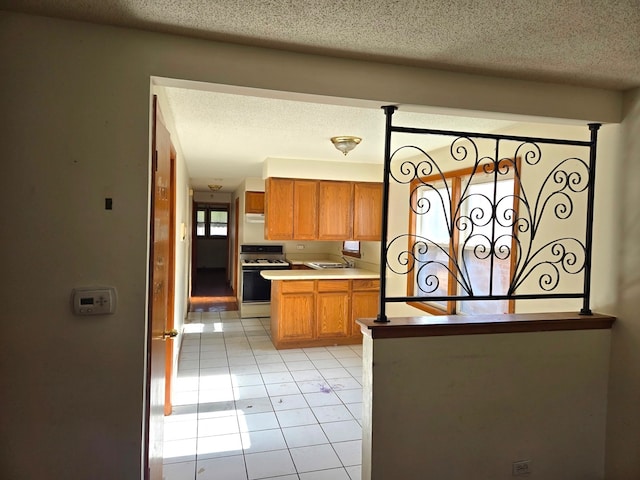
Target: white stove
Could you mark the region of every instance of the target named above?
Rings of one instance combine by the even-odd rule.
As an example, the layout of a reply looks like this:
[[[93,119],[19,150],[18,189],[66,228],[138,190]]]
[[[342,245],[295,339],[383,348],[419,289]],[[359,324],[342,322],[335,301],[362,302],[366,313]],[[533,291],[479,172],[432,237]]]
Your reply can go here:
[[[265,317],[270,315],[270,304],[271,282],[260,275],[260,271],[272,269],[288,269],[292,267],[285,259],[283,245],[266,244],[268,245],[240,245],[240,262],[242,273],[240,313],[242,317]]]
[[[289,266],[289,264],[286,260],[282,259],[262,258],[248,258],[242,260],[241,265],[242,267],[249,266]]]

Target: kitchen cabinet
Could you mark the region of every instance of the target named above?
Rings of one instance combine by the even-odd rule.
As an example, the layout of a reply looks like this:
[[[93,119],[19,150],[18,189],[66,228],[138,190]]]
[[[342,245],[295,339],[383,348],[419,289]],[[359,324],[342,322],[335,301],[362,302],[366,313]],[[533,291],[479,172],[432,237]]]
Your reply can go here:
[[[319,181],[319,188],[318,217],[319,219],[318,240],[341,240],[350,239],[352,234],[353,210],[352,206],[353,186],[351,182],[329,181]]]
[[[350,280],[320,280],[317,285],[316,306],[316,330],[317,338],[328,338],[341,337],[345,338],[349,336],[351,332],[350,319]]]
[[[382,183],[274,178],[270,176],[266,183],[265,210],[265,238],[272,240],[316,240],[335,241],[350,240],[379,241],[381,234],[382,208],[381,204],[382,194]]]
[[[272,298],[271,305],[272,311],[272,336],[280,342],[299,342],[312,341],[315,336],[315,304],[314,281],[289,281],[285,282],[272,282]],[[273,322],[274,317],[278,319]]]
[[[265,225],[265,238],[275,240],[316,240],[318,228],[317,214],[318,192],[318,181],[313,180],[273,178],[268,178],[266,184]]]
[[[361,318],[376,318],[379,312],[379,289],[380,287],[379,280],[364,280],[354,279],[352,284],[351,307],[352,329],[351,336],[361,339],[362,335],[361,330],[359,325],[354,322]]]
[[[318,235],[318,182],[314,180],[302,180],[296,179],[294,182],[293,205],[293,234],[292,239],[301,240],[315,240]]]
[[[370,241],[379,241],[381,237],[382,209],[382,184],[378,183],[370,183],[359,182],[354,183],[353,198],[353,240]]]
[[[294,184],[294,179],[267,178],[265,192],[265,238],[275,240],[289,240],[293,238],[293,216],[294,210],[293,206]]]
[[[252,213],[263,214],[265,207],[265,196],[264,192],[250,191],[245,191],[245,213]]]
[[[379,281],[358,279],[332,280],[314,279],[316,280],[272,280],[271,313],[271,325],[272,339],[276,348],[296,348],[360,343],[362,338],[359,327],[354,321],[359,318],[376,317],[378,310],[378,301]]]

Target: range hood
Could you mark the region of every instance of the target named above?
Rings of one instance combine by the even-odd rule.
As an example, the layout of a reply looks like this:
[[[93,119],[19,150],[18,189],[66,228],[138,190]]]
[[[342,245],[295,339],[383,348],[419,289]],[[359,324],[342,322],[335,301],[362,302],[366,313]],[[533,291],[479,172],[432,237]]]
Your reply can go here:
[[[263,213],[246,213],[245,215],[245,219],[247,223],[264,223],[265,219],[265,217]]]

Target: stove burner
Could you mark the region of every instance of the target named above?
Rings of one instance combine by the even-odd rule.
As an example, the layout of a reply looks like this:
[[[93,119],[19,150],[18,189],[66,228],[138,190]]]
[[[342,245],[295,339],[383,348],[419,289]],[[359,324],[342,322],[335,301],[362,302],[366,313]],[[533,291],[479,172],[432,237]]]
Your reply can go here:
[[[287,262],[283,260],[279,259],[273,259],[261,258],[259,259],[247,259],[242,263],[247,264],[287,264]]]

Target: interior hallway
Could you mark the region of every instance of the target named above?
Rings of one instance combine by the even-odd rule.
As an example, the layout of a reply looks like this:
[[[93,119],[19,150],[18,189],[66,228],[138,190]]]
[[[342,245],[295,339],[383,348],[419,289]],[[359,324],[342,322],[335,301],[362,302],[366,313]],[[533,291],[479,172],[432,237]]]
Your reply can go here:
[[[165,480],[210,479],[239,480],[257,479],[304,480],[356,480],[361,478],[361,444],[362,374],[361,345],[276,351],[269,338],[269,318],[240,318],[237,311],[191,311],[184,332],[173,399],[174,403],[173,415],[165,417],[164,476]]]
[[[196,270],[193,279],[192,294],[189,299],[189,312],[214,312],[238,310],[237,300],[232,288],[228,285],[227,278],[227,272],[223,269],[213,269],[204,268]]]

